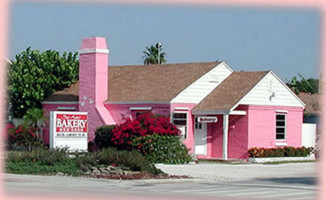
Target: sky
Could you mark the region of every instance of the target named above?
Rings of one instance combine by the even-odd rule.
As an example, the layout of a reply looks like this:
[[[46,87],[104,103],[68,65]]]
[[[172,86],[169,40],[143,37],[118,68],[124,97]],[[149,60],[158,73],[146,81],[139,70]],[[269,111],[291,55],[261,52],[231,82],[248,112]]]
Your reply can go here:
[[[80,47],[82,38],[94,36],[105,37],[110,50],[109,65],[138,65],[143,63],[143,52],[147,46],[161,42],[166,55],[167,63],[177,63],[223,61],[236,71],[254,71],[271,70],[285,81],[289,81],[292,77],[301,74],[306,78],[319,78],[320,50],[320,23],[321,13],[317,10],[310,9],[225,7],[215,6],[167,6],[143,4],[93,3],[26,2],[18,0],[11,4],[10,23],[9,59],[13,60],[15,55],[23,51],[28,47],[42,51],[50,49],[61,52],[78,51]]]

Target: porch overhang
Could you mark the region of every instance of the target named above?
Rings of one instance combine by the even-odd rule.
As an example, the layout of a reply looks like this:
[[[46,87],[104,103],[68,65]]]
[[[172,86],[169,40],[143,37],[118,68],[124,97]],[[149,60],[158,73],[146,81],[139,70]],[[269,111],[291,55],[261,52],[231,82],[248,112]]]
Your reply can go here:
[[[240,115],[244,116],[247,115],[247,112],[242,110],[213,110],[209,111],[192,111],[192,114],[195,115],[223,115],[223,136],[222,159],[224,160],[228,160],[228,147],[229,121],[229,116],[232,115]]]
[[[227,111],[221,110],[217,110],[215,111],[192,111],[192,114],[195,115],[226,115],[224,114],[233,115],[246,115],[247,113],[246,111],[240,110]]]

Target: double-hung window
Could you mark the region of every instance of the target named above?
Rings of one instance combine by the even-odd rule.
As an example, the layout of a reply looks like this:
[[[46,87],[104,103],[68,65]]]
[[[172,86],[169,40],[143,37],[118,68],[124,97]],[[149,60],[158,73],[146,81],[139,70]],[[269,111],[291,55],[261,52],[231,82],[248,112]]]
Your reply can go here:
[[[173,113],[172,121],[174,125],[175,125],[181,130],[181,134],[182,138],[186,139],[187,137],[187,113],[175,112],[177,113]]]
[[[286,114],[280,113],[276,113],[276,140],[285,140],[286,130]]]

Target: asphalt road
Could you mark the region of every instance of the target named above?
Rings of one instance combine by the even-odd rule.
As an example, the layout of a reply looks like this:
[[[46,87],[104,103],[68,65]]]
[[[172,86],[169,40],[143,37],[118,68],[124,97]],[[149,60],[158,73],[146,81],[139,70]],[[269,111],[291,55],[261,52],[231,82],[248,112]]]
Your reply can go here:
[[[158,166],[173,174],[181,174],[183,168],[183,174],[195,174],[194,178],[185,180],[136,180],[132,181],[99,179],[61,176],[43,176],[23,175],[5,174],[5,178],[4,187],[7,194],[24,199],[23,197],[33,199],[45,199],[37,195],[45,195],[59,199],[98,199],[144,199],[210,199],[224,199],[228,200],[245,199],[267,199],[296,200],[312,200],[316,199],[317,189],[316,170],[316,163],[295,163],[297,164],[265,165],[240,165],[220,164],[172,166]],[[262,176],[264,171],[269,171],[267,175]],[[290,173],[285,173],[288,171],[293,171]]]

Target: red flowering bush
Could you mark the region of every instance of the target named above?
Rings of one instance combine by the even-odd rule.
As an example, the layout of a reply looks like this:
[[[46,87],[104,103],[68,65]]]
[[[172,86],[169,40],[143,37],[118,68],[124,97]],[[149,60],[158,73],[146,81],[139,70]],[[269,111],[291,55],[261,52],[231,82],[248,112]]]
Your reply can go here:
[[[11,150],[33,150],[31,149],[35,147],[41,145],[41,143],[37,137],[36,132],[36,128],[30,126],[26,127],[22,125],[20,125],[16,127],[14,125],[8,124],[7,125],[7,132],[8,138],[7,136],[8,144],[8,148]]]
[[[254,147],[249,149],[248,152],[248,156],[251,157],[257,157],[255,158],[264,157],[305,157],[309,155],[313,152],[314,149],[312,147],[308,148],[304,147],[296,147],[298,148],[287,146],[289,147],[270,148]]]
[[[117,125],[112,131],[112,142],[120,149],[132,149],[131,143],[134,137],[145,136],[155,134],[169,136],[176,136],[180,135],[180,130],[176,126],[171,123],[169,117],[155,115],[151,113],[144,113],[144,114],[137,116],[135,119],[125,118],[125,121],[121,124]]]

